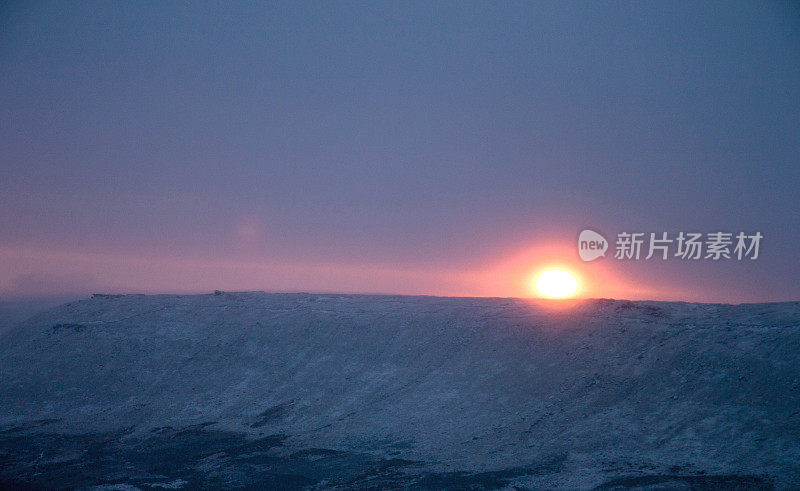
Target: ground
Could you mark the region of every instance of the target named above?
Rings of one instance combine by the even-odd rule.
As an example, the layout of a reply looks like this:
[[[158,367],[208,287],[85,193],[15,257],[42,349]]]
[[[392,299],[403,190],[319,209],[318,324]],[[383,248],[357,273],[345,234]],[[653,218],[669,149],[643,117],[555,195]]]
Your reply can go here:
[[[23,487],[127,489],[221,487],[496,489],[764,489],[797,487],[800,476],[800,303],[728,305],[602,300],[551,302],[529,300],[388,296],[236,293],[182,296],[100,295],[43,312],[0,336],[0,484]]]

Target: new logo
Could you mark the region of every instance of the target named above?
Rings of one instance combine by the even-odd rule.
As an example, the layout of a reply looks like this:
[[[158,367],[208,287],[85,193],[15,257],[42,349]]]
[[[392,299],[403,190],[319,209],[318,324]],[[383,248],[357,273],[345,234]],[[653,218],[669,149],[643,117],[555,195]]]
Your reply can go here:
[[[580,232],[578,240],[578,250],[580,258],[584,261],[592,261],[600,257],[604,257],[608,247],[608,242],[603,236],[596,232],[588,229]]]

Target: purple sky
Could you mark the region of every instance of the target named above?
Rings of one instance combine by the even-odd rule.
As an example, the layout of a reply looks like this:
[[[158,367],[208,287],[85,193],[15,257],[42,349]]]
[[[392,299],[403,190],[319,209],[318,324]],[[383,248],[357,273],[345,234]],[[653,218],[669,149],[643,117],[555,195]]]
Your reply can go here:
[[[272,2],[268,3],[128,2],[12,2],[0,8],[0,290],[5,298],[94,291],[197,292],[218,288],[463,295],[525,295],[529,274],[555,263],[579,272],[588,295],[738,302],[800,299],[800,14],[795,4],[766,2],[480,2]],[[610,257],[582,265],[577,258],[576,237],[586,227],[613,237],[620,232],[762,232],[761,256],[756,261],[620,261]]]

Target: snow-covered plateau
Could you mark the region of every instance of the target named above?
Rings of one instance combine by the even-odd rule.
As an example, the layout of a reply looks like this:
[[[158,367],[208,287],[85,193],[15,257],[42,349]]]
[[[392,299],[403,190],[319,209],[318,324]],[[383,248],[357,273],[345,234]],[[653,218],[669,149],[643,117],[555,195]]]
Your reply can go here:
[[[32,488],[326,488],[713,489],[800,489],[800,302],[733,305],[628,301],[603,299],[560,302],[505,298],[239,293],[219,293],[206,295],[97,295],[40,313],[0,336],[0,486]]]

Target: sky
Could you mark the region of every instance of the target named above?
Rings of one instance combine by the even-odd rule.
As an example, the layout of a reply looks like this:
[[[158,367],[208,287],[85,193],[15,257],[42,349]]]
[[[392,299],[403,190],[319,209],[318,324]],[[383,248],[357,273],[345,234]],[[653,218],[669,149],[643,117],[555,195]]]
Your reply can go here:
[[[178,293],[241,290],[423,294],[469,296],[530,296],[532,274],[559,265],[578,274],[582,296],[720,302],[800,301],[800,10],[797,3],[761,2],[13,2],[0,6],[0,299],[87,292]],[[763,234],[756,260],[615,259],[613,251],[590,263],[578,259],[577,236],[584,229],[596,230],[613,243],[618,233],[741,232]]]

